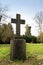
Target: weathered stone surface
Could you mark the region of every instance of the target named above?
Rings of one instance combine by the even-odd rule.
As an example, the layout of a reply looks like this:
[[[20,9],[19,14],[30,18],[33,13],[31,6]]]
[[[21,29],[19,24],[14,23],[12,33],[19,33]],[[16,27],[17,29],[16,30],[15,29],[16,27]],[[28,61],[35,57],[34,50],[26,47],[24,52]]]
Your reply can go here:
[[[13,39],[15,40],[11,40],[10,43],[11,47],[10,52],[10,59],[13,60],[15,59],[24,60],[26,59],[26,43],[24,39]]]
[[[20,18],[20,14],[16,14],[16,19],[11,19],[11,23],[16,23],[16,34],[15,39],[11,40],[10,43],[11,47],[10,52],[10,60],[19,59],[24,59],[22,60],[26,59],[26,44],[24,43],[26,43],[24,39],[20,39],[20,24],[25,24],[25,20],[21,20]]]
[[[20,24],[25,24],[25,20],[21,20],[20,18],[20,14],[16,14],[16,19],[11,19],[11,23],[16,23],[16,35],[20,36]]]

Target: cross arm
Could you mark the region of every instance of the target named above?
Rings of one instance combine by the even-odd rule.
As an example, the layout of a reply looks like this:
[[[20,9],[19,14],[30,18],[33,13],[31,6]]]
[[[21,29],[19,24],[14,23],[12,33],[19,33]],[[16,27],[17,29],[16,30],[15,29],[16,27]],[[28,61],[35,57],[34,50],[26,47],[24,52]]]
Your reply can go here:
[[[11,18],[11,23],[16,23],[16,19]]]
[[[21,24],[25,24],[25,20],[21,20],[20,22]]]

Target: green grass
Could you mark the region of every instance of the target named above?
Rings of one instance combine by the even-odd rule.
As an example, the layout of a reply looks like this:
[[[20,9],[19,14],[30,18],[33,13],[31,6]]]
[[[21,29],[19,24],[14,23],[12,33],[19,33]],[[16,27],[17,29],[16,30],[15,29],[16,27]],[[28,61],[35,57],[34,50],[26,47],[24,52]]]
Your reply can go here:
[[[33,55],[34,55],[38,54],[43,55],[43,44],[28,44],[27,42],[26,47],[26,53],[28,54],[29,53]]]
[[[38,62],[42,62],[43,61],[43,44],[28,44],[28,43],[26,43],[26,56],[28,60],[25,61],[24,63],[22,61],[18,61],[18,60],[14,61],[12,65],[16,65],[17,64],[17,65],[38,65]],[[0,44],[0,60],[5,59],[8,60],[10,58],[10,45],[9,44]],[[33,56],[36,60],[32,59]],[[43,65],[43,63],[39,65]],[[30,59],[31,58],[31,60]],[[30,62],[30,61],[32,61]],[[39,61],[37,62],[37,61]],[[28,60],[29,60],[29,61]]]
[[[10,45],[8,44],[0,44],[0,59],[10,58],[9,57],[10,51]]]

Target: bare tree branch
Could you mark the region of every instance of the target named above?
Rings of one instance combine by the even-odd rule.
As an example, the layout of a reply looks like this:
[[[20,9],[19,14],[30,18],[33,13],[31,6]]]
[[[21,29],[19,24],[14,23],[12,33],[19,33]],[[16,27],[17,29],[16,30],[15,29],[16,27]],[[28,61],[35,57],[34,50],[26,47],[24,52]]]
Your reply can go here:
[[[7,6],[2,6],[1,2],[0,4],[0,23],[2,19],[2,22],[3,20],[4,22],[7,16],[7,9],[8,11]]]
[[[43,12],[38,12],[35,16],[35,18],[34,19],[38,26],[38,30],[40,34],[42,32],[43,24]]]

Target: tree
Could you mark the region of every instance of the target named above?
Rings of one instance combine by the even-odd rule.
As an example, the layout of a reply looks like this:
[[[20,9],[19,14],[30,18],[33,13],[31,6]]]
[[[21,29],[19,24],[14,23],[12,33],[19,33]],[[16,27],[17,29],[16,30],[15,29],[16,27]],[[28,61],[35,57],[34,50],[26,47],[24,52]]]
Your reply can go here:
[[[42,32],[38,35],[37,40],[41,43],[43,43],[43,32]]]
[[[38,30],[39,34],[43,31],[43,12],[39,12],[35,15],[35,19],[34,17],[36,23],[37,23]]]
[[[0,40],[1,40],[5,43],[6,41],[6,43],[10,41],[10,40],[14,38],[14,34],[12,26],[9,22],[8,24],[4,24],[0,25]]]
[[[8,11],[7,6],[2,6],[1,2],[0,4],[0,24],[2,19],[2,21],[5,21],[7,17],[7,9]]]
[[[25,35],[27,36],[31,35],[31,28],[30,25],[29,27],[27,23],[26,28]]]

